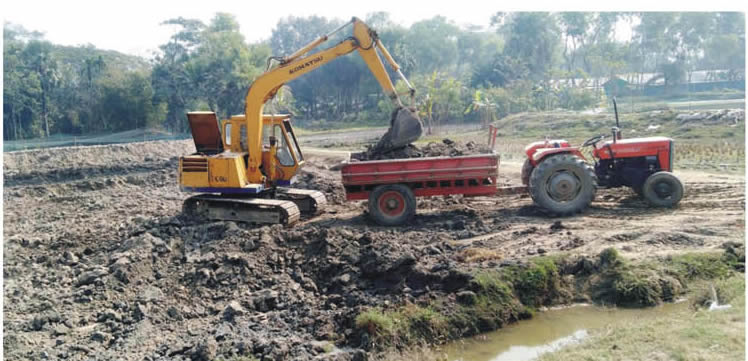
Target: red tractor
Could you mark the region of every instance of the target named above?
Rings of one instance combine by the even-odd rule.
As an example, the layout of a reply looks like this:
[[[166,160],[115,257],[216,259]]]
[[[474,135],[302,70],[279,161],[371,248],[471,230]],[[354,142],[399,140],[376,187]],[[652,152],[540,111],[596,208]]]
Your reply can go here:
[[[601,143],[606,135],[597,135],[587,140],[579,147],[572,147],[566,140],[549,140],[532,143],[525,148],[527,157],[522,170],[522,183],[529,187],[529,192],[534,202],[551,213],[558,215],[570,215],[585,210],[595,197],[596,188],[630,187],[653,206],[664,207],[672,207],[678,204],[684,193],[684,187],[680,179],[673,174],[673,140],[665,137],[657,137],[622,139],[615,99],[613,99],[616,122],[616,126],[612,128],[612,140]],[[580,149],[589,146],[593,146],[594,169],[586,160]]]

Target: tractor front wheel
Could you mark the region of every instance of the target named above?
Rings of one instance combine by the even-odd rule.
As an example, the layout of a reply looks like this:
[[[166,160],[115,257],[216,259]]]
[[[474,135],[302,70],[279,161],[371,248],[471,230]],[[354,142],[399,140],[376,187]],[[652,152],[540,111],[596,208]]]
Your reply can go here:
[[[565,216],[575,214],[584,210],[588,207],[594,198],[597,186],[596,176],[592,168],[580,158],[571,154],[561,154],[548,157],[540,162],[532,172],[530,179],[529,186],[532,197],[536,204],[555,215]]]
[[[672,173],[663,171],[652,174],[647,178],[642,188],[643,197],[651,205],[657,207],[673,207],[679,203],[685,192],[683,184],[679,178]]]
[[[369,212],[372,217],[377,224],[385,226],[395,226],[403,224],[410,220],[415,215],[416,209],[416,202],[414,194],[409,187],[399,184],[394,184],[390,185],[382,185],[377,187],[370,193],[368,206]]]

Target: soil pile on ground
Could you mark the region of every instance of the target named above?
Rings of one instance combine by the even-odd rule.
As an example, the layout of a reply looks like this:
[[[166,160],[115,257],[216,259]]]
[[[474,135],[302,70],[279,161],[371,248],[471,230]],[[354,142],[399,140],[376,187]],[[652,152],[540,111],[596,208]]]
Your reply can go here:
[[[490,153],[491,149],[486,146],[473,141],[469,141],[464,143],[445,138],[441,143],[431,142],[422,147],[411,144],[405,147],[382,153],[375,152],[371,146],[366,151],[352,154],[350,158],[362,161],[373,160],[400,159],[428,157],[453,157],[466,155]]]
[[[703,124],[735,124],[745,121],[745,110],[741,109],[724,109],[720,110],[710,110],[686,112],[679,113],[674,119],[681,124],[695,122]]]
[[[615,247],[625,256],[642,257],[717,248],[727,241],[743,244],[744,213],[744,177],[695,173],[681,174],[689,192],[676,211],[649,208],[629,189],[605,190],[588,215],[557,220],[543,217],[526,195],[464,198],[459,196],[419,198],[419,213],[409,225],[391,228],[376,226],[363,213],[363,202],[344,202],[339,173],[329,169],[332,160],[310,155],[294,186],[322,190],[328,198],[328,206],[321,216],[299,222],[294,228],[226,222],[200,222],[181,215],[182,201],[191,195],[180,192],[177,182],[178,156],[195,150],[189,142],[155,142],[130,145],[5,154],[3,199],[4,349],[6,360],[52,359],[195,360],[254,358],[261,360],[364,360],[373,342],[356,323],[356,316],[370,310],[392,310],[407,304],[426,307],[435,300],[471,303],[475,298],[475,274],[508,267],[526,267],[528,256],[568,252],[595,257],[604,248]],[[479,145],[442,142],[418,148],[420,156],[454,156],[481,152]],[[502,165],[502,178],[519,180],[519,165]],[[744,249],[734,249],[735,258],[744,260]]]

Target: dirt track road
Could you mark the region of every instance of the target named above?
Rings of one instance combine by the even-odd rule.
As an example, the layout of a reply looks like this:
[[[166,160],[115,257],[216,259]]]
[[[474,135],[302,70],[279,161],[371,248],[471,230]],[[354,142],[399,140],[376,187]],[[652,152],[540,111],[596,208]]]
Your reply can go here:
[[[392,229],[376,226],[363,215],[364,203],[344,203],[338,173],[327,169],[341,158],[338,152],[308,151],[308,163],[299,178],[299,186],[325,191],[330,205],[319,218],[305,220],[295,228],[259,227],[231,222],[196,223],[179,216],[184,195],[176,187],[177,155],[187,153],[192,145],[184,141],[60,149],[4,154],[4,344],[6,360],[50,358],[87,359],[210,359],[214,357],[251,354],[276,358],[304,360],[327,354],[325,343],[350,347],[340,352],[350,360],[360,354],[351,319],[364,307],[413,302],[453,292],[457,275],[534,255],[567,252],[593,255],[608,247],[616,247],[624,256],[643,258],[675,253],[718,248],[726,241],[744,242],[745,180],[742,175],[679,172],[687,187],[685,199],[676,210],[650,209],[629,190],[601,190],[587,214],[561,219],[546,218],[526,196],[419,199],[419,213],[412,224]],[[507,184],[518,183],[520,163],[501,163],[501,181]],[[467,262],[462,256],[468,248],[492,255]]]

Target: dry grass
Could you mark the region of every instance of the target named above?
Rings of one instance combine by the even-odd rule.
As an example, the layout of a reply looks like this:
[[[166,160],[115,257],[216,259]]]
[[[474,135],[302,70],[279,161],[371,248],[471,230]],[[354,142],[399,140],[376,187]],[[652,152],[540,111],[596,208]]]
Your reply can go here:
[[[497,250],[488,249],[486,248],[475,247],[473,248],[469,248],[459,251],[456,255],[456,259],[460,262],[466,263],[485,262],[483,261],[499,260],[503,258],[503,254]]]
[[[404,360],[413,361],[448,361],[447,354],[440,351],[438,347],[428,346],[412,346],[402,350],[391,349],[372,355],[369,359],[372,361],[400,361]]]

